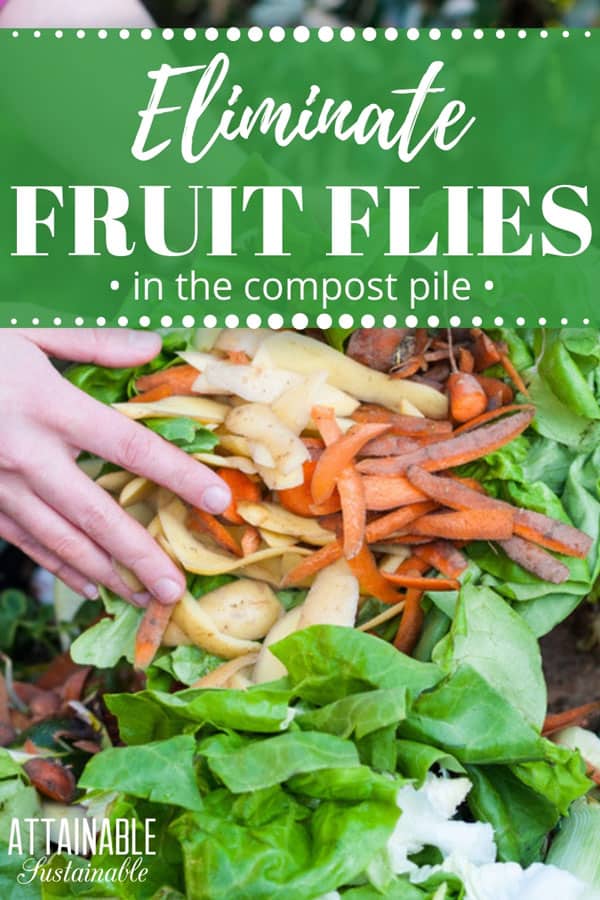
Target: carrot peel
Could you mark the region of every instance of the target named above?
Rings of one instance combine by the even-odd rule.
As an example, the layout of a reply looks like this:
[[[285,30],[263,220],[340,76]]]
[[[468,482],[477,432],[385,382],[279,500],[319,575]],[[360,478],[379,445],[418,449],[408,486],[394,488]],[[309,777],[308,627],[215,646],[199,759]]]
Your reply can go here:
[[[144,670],[150,665],[161,644],[163,636],[169,623],[174,609],[174,605],[165,605],[154,599],[151,599],[138,628],[135,641],[134,662],[136,668]]]

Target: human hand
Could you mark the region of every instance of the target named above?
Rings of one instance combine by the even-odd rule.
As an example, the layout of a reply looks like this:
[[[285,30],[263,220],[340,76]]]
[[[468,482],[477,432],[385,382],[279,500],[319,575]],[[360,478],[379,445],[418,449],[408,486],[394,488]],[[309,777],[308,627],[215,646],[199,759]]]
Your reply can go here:
[[[140,524],[133,520],[106,492],[91,481],[75,463],[79,451],[86,450],[169,489],[193,505],[220,514],[230,503],[230,489],[208,468],[142,426],[86,395],[59,375],[46,356],[116,367],[138,366],[148,361],[160,351],[161,341],[156,334],[119,329],[33,330],[0,329],[0,355],[3,373],[0,382],[0,534],[79,593],[91,599],[98,597],[97,584],[103,585],[137,605],[146,606],[151,596],[166,604],[175,603],[185,590],[185,576]],[[148,590],[132,593],[116,572],[114,560],[132,571]]]

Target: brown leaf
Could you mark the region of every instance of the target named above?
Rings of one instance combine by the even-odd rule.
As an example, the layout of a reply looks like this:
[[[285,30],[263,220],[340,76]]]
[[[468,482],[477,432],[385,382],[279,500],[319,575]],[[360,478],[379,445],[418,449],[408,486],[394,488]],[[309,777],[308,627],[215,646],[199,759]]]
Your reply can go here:
[[[82,667],[71,673],[60,688],[60,693],[64,701],[68,702],[81,699],[87,679],[93,667]]]
[[[73,743],[73,747],[77,748],[83,751],[91,754],[95,754],[101,750],[100,746],[94,742],[89,740],[81,740]]]
[[[53,659],[45,669],[43,673],[37,681],[37,687],[44,689],[55,689],[60,688],[79,667],[71,658],[68,651]]]
[[[23,767],[35,788],[43,795],[58,802],[71,803],[75,796],[76,790],[76,783],[72,771],[56,761],[38,757],[25,763]]]

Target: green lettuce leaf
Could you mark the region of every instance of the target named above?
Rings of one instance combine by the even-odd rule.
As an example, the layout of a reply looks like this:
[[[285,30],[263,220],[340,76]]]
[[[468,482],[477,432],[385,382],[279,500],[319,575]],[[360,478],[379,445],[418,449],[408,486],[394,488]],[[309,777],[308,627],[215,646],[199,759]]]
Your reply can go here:
[[[146,426],[169,442],[189,453],[209,453],[220,443],[218,436],[198,422],[188,417],[178,417],[176,418],[151,418],[142,420]]]
[[[114,369],[90,364],[76,365],[69,368],[65,374],[66,378],[73,384],[100,401],[109,404],[125,401],[135,394],[135,381],[141,376],[165,369],[180,361],[176,353],[188,349],[190,334],[174,331],[163,337],[162,351],[150,362],[139,367]]]
[[[155,802],[178,806],[192,810],[200,809],[201,803],[194,767],[195,741],[192,735],[181,735],[167,739],[130,747],[110,748],[92,757],[86,766],[79,781],[79,787],[96,790],[118,791]]]
[[[414,696],[431,687],[439,681],[441,673],[437,666],[417,661],[399,652],[392,646],[373,636],[352,629],[335,626],[313,626],[293,634],[270,647],[273,654],[283,662],[287,669],[296,695],[312,703],[325,705],[348,695],[372,688],[390,688],[405,687],[410,696]]]
[[[530,724],[539,729],[545,717],[547,699],[540,652],[536,638],[526,622],[497,594],[489,588],[467,584],[461,589],[455,617],[448,636],[435,648],[434,661],[446,672],[455,671],[463,662],[475,670],[500,694],[519,711]]]
[[[314,732],[290,732],[276,737],[238,743],[234,742],[231,735],[220,735],[209,737],[199,743],[199,753],[207,760],[209,768],[226,786],[232,793],[242,793],[278,785],[297,774],[338,767],[359,766],[358,754],[353,743],[331,735]]]
[[[347,738],[355,734],[358,740],[375,731],[397,723],[406,716],[406,691],[404,687],[398,688],[382,689],[353,694],[318,709],[302,713],[294,719],[301,728],[324,732]]]
[[[229,793],[216,791],[207,798],[200,813],[185,813],[173,824],[173,831],[182,845],[188,894],[199,900],[230,900],[234,898],[269,898],[273,900],[311,900],[357,878],[377,854],[383,851],[396,823],[399,812],[395,804],[371,801],[354,803],[327,801],[321,803],[309,819],[303,821],[307,813],[290,797],[285,795],[277,813],[257,824],[243,819],[239,806],[232,807]]]
[[[452,755],[461,763],[510,763],[543,758],[542,740],[536,732],[524,719],[521,714],[476,671],[468,665],[462,663],[455,672],[431,691],[420,696],[415,702],[405,722],[400,724],[399,736],[438,747]]]
[[[499,859],[503,861],[515,861],[526,867],[533,862],[541,860],[543,847],[548,833],[555,827],[559,818],[559,811],[547,798],[524,785],[506,766],[468,766],[468,775],[473,785],[468,797],[468,805],[477,820],[488,822],[493,826]]]
[[[99,668],[109,668],[114,666],[123,658],[133,664],[136,634],[144,611],[102,589],[101,595],[109,615],[81,634],[71,645],[71,656],[74,662],[83,665],[89,665]]]
[[[397,761],[397,768],[403,775],[416,781],[418,786],[422,785],[427,774],[434,766],[438,766],[448,771],[459,774],[464,774],[466,770],[453,756],[438,748],[430,745],[409,740],[403,739],[396,741]]]
[[[587,778],[585,765],[579,753],[542,739],[542,758],[536,761],[522,762],[511,766],[511,771],[525,784],[549,800],[565,816],[572,802],[589,791],[594,784]]]
[[[278,687],[273,683],[267,686],[257,685],[244,691],[229,689],[189,689],[172,694],[160,691],[144,691],[133,694],[106,695],[105,700],[108,707],[118,719],[120,730],[126,727],[130,742],[138,743],[141,736],[136,723],[136,716],[140,718],[140,722],[162,722],[165,716],[172,719],[178,727],[184,722],[194,723],[198,727],[205,725],[228,731],[235,730],[266,733],[281,732],[291,721],[292,716],[288,704],[290,691]]]
[[[192,684],[219,666],[224,661],[194,645],[181,645],[156,657],[151,665],[169,674],[177,681],[188,686]]]

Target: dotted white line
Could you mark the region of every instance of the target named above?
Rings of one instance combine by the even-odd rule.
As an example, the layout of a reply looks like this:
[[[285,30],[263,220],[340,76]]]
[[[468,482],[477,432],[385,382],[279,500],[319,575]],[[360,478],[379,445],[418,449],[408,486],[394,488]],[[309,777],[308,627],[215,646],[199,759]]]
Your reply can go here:
[[[430,315],[427,320],[427,324],[431,327],[435,327],[439,326],[440,322],[439,317],[436,315]]]
[[[354,324],[354,320],[352,315],[346,313],[339,316],[338,325],[342,328],[352,328]]]
[[[390,314],[383,317],[383,323],[384,327],[389,328],[394,328],[397,324],[397,320],[395,316]]]
[[[144,328],[148,327],[151,323],[150,317],[146,315],[144,315],[139,318],[139,325]]]
[[[414,315],[408,315],[405,319],[405,325],[408,327],[416,327],[418,324],[418,318]]]
[[[449,321],[451,326],[454,327],[459,327],[461,323],[461,319],[458,315],[454,315],[450,317]]]
[[[214,42],[214,41],[218,40],[219,34],[218,29],[210,27],[205,30],[204,35],[205,39],[210,42]]]
[[[273,313],[268,318],[268,326],[273,329],[277,330],[283,327],[284,323],[284,319],[282,315],[277,313]]]
[[[217,326],[217,317],[211,314],[209,314],[204,317],[203,323],[205,327],[209,328],[213,328]]]
[[[225,326],[228,328],[234,328],[238,327],[239,323],[239,319],[237,315],[233,314],[230,314],[225,317]]]
[[[248,328],[253,329],[257,329],[261,328],[262,324],[262,320],[260,315],[256,314],[249,314],[246,319],[246,324]]]
[[[327,329],[332,327],[333,323],[332,317],[328,313],[323,313],[318,315],[316,320],[317,326],[322,329]]]
[[[300,330],[305,329],[308,325],[308,317],[303,313],[295,313],[292,318],[292,325],[295,329]]]
[[[516,318],[516,324],[519,326],[524,326],[526,323],[526,321],[524,317],[520,316]]]
[[[318,30],[318,37],[321,42],[326,43],[333,41],[334,34],[333,29],[329,26],[321,26]]]
[[[293,36],[294,40],[298,43],[303,43],[307,42],[310,38],[310,29],[306,26],[296,26],[293,31]]]
[[[481,317],[479,316],[473,316],[472,319],[472,325],[475,327],[479,327],[481,326],[483,321]]]
[[[191,315],[184,315],[182,319],[182,326],[186,328],[191,328],[195,326],[195,317]]]
[[[367,328],[373,328],[375,325],[375,319],[373,315],[369,314],[366,314],[361,317],[361,323],[362,327]]]

